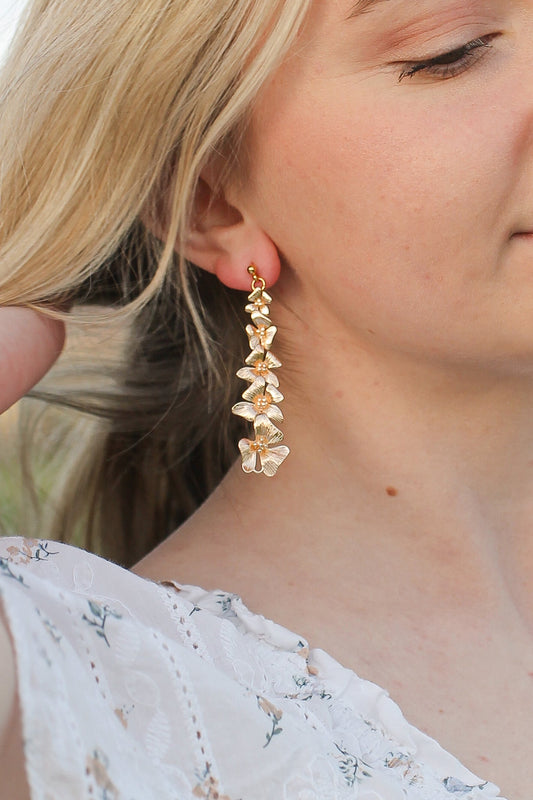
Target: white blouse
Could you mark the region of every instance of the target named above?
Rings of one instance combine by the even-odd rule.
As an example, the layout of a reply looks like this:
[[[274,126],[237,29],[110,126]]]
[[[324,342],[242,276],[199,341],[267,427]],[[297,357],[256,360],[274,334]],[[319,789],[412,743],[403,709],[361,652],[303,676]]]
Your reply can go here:
[[[269,800],[495,800],[499,788],[476,777],[427,735],[410,725],[385,690],[347,670],[320,649],[310,650],[304,638],[248,610],[237,595],[167,582],[160,584],[141,578],[113,563],[72,546],[52,541],[0,537],[0,594],[15,645],[27,776],[33,800]]]

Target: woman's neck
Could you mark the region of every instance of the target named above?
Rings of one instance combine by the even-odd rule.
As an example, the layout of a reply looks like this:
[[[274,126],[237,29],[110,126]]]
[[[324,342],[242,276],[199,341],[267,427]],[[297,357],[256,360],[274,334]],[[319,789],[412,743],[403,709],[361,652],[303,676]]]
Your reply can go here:
[[[207,567],[221,570],[218,587],[239,589],[243,572],[253,573],[255,564],[263,564],[278,586],[297,583],[301,592],[320,583],[330,594],[353,583],[354,569],[380,570],[390,592],[408,606],[419,603],[468,607],[485,614],[512,604],[533,632],[533,537],[529,536],[533,509],[533,379],[493,369],[428,362],[368,345],[363,347],[344,337],[329,324],[327,341],[311,331],[292,339],[300,344],[278,354],[284,363],[278,374],[285,399],[281,405],[285,418],[280,426],[292,451],[274,478],[244,474],[237,463],[212,497],[175,538],[181,552],[187,546],[217,552]],[[213,583],[197,566],[186,582]]]
[[[533,379],[474,369],[415,362],[400,354],[353,347],[333,337],[329,349],[312,342],[300,353],[294,348],[279,371],[285,420],[280,426],[292,451],[273,479],[244,475],[237,465],[209,503],[218,520],[229,516],[228,539],[241,527],[238,546],[267,559],[270,554],[288,574],[298,564],[312,585],[329,583],[332,589],[351,580],[355,564],[364,556],[371,564],[379,552],[387,552],[411,587],[417,585],[416,575],[433,575],[433,581],[424,581],[425,602],[460,582],[463,590],[453,593],[458,601],[487,603],[490,607],[508,591],[521,610],[531,609],[529,623],[533,631],[533,589],[528,588],[533,570],[533,537],[529,536],[533,509]]]

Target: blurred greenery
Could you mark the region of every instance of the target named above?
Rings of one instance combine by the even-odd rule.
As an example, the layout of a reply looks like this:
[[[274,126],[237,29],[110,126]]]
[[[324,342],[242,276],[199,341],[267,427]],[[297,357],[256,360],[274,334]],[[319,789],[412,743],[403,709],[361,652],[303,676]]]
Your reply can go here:
[[[0,535],[18,535],[33,536],[38,535],[35,529],[35,518],[32,512],[32,495],[30,490],[24,488],[23,472],[17,437],[18,410],[16,406],[0,418]],[[51,454],[47,455],[42,448],[37,447],[31,455],[32,487],[38,504],[44,502],[50,491],[58,472],[58,465]]]
[[[18,417],[18,410],[12,409],[0,418],[0,535],[10,535],[19,531],[19,526],[22,521],[22,480],[20,463],[17,457],[16,440],[16,428]]]
[[[21,516],[21,484],[22,478],[16,464],[3,452],[0,462],[0,518],[1,524],[0,535],[10,535],[20,532]]]

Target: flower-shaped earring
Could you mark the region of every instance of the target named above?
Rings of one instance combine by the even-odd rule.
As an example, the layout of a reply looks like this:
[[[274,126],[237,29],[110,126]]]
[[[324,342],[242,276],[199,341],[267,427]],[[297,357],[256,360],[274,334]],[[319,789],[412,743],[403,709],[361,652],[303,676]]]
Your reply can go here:
[[[283,420],[283,415],[278,405],[284,398],[279,389],[279,380],[273,371],[281,366],[281,362],[270,350],[277,329],[269,319],[269,305],[273,298],[265,291],[266,283],[257,273],[255,265],[251,264],[247,269],[252,278],[251,290],[245,310],[251,314],[252,324],[245,326],[252,352],[246,359],[246,366],[237,371],[237,376],[249,382],[249,385],[242,395],[244,401],[234,405],[231,412],[243,417],[254,424],[255,440],[241,439],[238,444],[242,459],[242,467],[245,473],[262,473],[269,477],[273,476],[289,453],[289,447],[279,444],[283,439],[283,433],[275,425]]]

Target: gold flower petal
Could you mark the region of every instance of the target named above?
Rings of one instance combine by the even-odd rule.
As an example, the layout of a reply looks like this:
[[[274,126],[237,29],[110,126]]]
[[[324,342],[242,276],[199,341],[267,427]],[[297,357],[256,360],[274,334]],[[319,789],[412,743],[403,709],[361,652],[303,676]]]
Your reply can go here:
[[[269,305],[257,305],[252,303],[245,306],[245,311],[250,314],[253,314],[258,311],[263,315],[268,316],[269,312]]]
[[[284,445],[282,445],[272,448],[270,448],[266,454],[260,454],[260,459],[263,472],[266,476],[271,477],[276,474],[278,468],[288,455],[290,451],[288,447]]]
[[[267,379],[267,384],[266,391],[271,395],[273,403],[279,403],[284,400],[284,396],[275,385],[269,384]]]
[[[252,321],[256,327],[262,327],[267,328],[273,325],[272,324],[271,320],[266,316],[262,314],[257,310],[252,316]]]
[[[248,300],[252,303],[260,302],[264,304],[268,305],[272,303],[272,298],[268,292],[260,287],[256,287],[248,296]]]
[[[251,449],[252,442],[248,439],[241,439],[238,444],[239,449],[242,457],[242,468],[244,472],[249,473],[256,471],[257,452]]]
[[[246,364],[253,368],[254,380],[262,376],[267,382],[277,387],[279,386],[279,380],[271,370],[281,366],[281,362],[274,356],[270,352],[265,350],[261,347],[257,347],[249,355],[246,359]],[[248,377],[249,373],[236,374],[246,380],[252,380]]]
[[[239,402],[232,407],[232,413],[238,416],[242,417],[248,421],[254,421],[259,413],[255,407],[251,403],[245,402]]]
[[[252,403],[256,397],[260,395],[264,394],[266,385],[265,379],[261,377],[256,377],[253,383],[246,389],[242,395],[244,399]]]
[[[246,332],[249,338],[250,347],[253,350],[259,347],[269,350],[277,331],[277,327],[271,324],[269,320],[259,315],[256,322],[257,328],[250,324],[246,326]],[[262,323],[264,322],[269,322],[268,326]]]
[[[270,348],[275,336],[277,332],[277,327],[273,325],[266,329],[266,330],[261,338],[261,342],[264,347],[268,350]]]
[[[238,377],[251,383],[255,382],[257,380],[258,376],[252,368],[248,367],[243,367],[236,373],[237,377]]]
[[[254,365],[258,362],[264,361],[267,365],[269,369],[275,369],[282,366],[281,361],[270,351],[265,351],[263,347],[258,347],[251,352],[246,359],[246,363],[250,365]]]
[[[265,379],[267,382],[267,384],[275,387],[279,387],[279,380],[275,374],[270,372],[266,373],[265,374]]]
[[[248,336],[251,349],[255,349],[261,346],[261,340],[260,335],[257,329],[252,325],[247,325],[245,330]]]
[[[268,417],[271,420],[278,423],[282,422],[284,418],[281,410],[278,406],[274,405],[269,405],[264,412]]]
[[[255,418],[254,425],[254,429],[257,437],[264,437],[267,439],[269,446],[272,444],[276,444],[283,440],[283,434],[269,419],[265,414],[260,414]]]
[[[245,360],[245,363],[253,367],[257,362],[261,361],[266,360],[269,354],[261,347],[257,347],[249,354]]]
[[[282,362],[269,350],[266,354],[265,360],[269,368],[269,369],[273,369],[278,368],[282,366]]]

